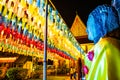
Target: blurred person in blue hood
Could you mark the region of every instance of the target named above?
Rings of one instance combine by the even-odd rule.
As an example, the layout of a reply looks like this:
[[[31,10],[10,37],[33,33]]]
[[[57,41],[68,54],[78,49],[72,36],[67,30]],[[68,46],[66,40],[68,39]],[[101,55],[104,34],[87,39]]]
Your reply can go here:
[[[118,14],[116,10],[113,6],[109,5],[99,5],[89,14],[87,22],[87,30],[86,30],[88,35],[88,39],[94,41],[94,45],[95,44],[91,50],[87,53],[84,59],[85,59],[85,64],[83,68],[84,72],[86,75],[86,79],[89,80],[120,80],[120,70],[119,66],[120,58],[120,30]]]

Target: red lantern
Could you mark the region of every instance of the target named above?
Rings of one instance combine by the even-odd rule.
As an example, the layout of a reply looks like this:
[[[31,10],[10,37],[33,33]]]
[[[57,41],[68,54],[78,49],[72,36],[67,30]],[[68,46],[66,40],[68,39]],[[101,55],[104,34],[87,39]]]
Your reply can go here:
[[[7,35],[7,28],[5,26],[4,31],[4,35]]]
[[[13,37],[16,37],[16,33],[18,33],[16,31],[12,29],[11,33]]]
[[[27,37],[26,41],[26,45],[29,46],[30,46],[30,39]]]
[[[7,30],[7,34],[10,34],[11,32],[10,28],[8,26]]]
[[[33,45],[33,41],[34,40],[30,39],[30,44]]]
[[[4,27],[5,28],[3,24],[0,24],[0,33],[1,33],[3,29],[4,31]]]
[[[30,39],[30,44],[33,48],[34,46],[34,40],[32,39]]]
[[[36,46],[36,42],[37,41],[33,40],[33,45]]]
[[[54,49],[54,53],[56,53],[56,49]]]
[[[22,36],[19,32],[17,35],[18,40],[19,38],[20,40]]]
[[[38,46],[39,51],[40,50],[42,50],[44,49],[40,46]]]
[[[47,47],[47,50],[50,51],[50,49],[51,48]]]
[[[43,46],[45,45],[41,44],[42,49],[45,47]]]
[[[16,34],[14,30],[13,31],[13,36],[15,36],[15,34]]]
[[[36,44],[36,47],[40,47],[41,45],[40,41],[39,40]]]
[[[22,40],[23,44],[25,44],[27,37],[23,35],[22,36]]]
[[[18,39],[18,35],[19,35],[18,31],[15,31],[15,35],[14,36],[16,40]]]
[[[11,33],[11,31],[9,27],[7,29],[7,34],[6,38],[9,38]]]
[[[62,56],[62,52],[59,52],[59,55]]]

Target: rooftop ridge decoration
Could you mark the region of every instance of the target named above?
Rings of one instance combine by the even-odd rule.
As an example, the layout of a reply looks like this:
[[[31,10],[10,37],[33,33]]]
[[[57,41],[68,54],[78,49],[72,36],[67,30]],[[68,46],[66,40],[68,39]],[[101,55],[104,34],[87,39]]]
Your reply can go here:
[[[75,37],[80,36],[86,36],[87,35],[86,31],[86,27],[82,21],[81,20],[78,14],[76,14],[76,16],[72,25],[71,29],[70,30]]]

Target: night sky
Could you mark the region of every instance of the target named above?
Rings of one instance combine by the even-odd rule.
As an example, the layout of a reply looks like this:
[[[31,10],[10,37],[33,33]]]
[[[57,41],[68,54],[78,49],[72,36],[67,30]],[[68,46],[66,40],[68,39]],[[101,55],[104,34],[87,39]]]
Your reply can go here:
[[[70,29],[70,27],[71,27],[75,17],[76,13],[77,13],[85,25],[86,25],[87,18],[90,12],[94,9],[99,5],[106,4],[111,4],[111,0],[51,0],[54,5],[64,20]]]

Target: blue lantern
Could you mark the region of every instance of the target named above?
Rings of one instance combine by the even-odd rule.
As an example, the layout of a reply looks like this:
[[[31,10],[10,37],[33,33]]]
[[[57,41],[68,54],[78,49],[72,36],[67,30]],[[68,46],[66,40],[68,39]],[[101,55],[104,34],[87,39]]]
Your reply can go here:
[[[39,7],[40,7],[40,0],[36,0],[36,6]]]
[[[32,4],[32,0],[28,0],[26,1],[30,4]]]

